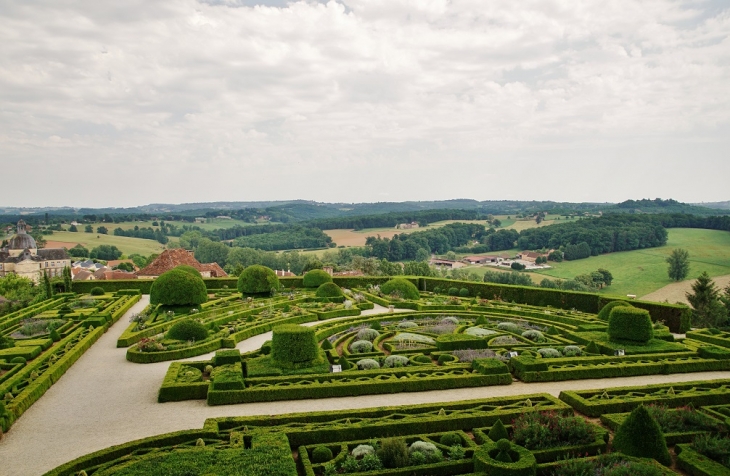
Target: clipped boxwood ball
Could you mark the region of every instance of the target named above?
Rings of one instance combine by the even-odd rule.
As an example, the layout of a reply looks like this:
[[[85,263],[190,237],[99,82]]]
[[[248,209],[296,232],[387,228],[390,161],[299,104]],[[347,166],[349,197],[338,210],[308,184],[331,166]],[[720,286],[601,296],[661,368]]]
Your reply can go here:
[[[292,324],[287,324],[274,327],[273,331],[271,357],[275,360],[284,363],[289,363],[293,364],[307,362],[314,360],[319,356],[319,349],[314,330],[313,328]]]
[[[321,285],[317,288],[316,295],[318,297],[328,298],[345,296],[344,294],[339,286],[332,282],[328,282]]]
[[[154,305],[158,304],[167,305],[197,305],[206,302],[208,298],[206,285],[200,275],[194,276],[189,272],[175,268],[162,274],[153,282],[150,292],[150,303]]]
[[[312,452],[312,462],[316,464],[327,462],[333,458],[333,453],[328,447],[324,446],[317,446]]]
[[[238,291],[244,294],[266,294],[271,293],[271,289],[280,289],[280,284],[275,272],[270,268],[260,265],[251,265],[244,269],[238,279]]]
[[[105,292],[103,288],[101,287],[95,287],[91,289],[90,294],[93,296],[100,296],[105,294]]]
[[[393,278],[380,286],[380,291],[387,295],[397,292],[403,299],[416,300],[420,298],[420,294],[416,286],[405,278]]]
[[[175,269],[187,272],[194,276],[201,277],[201,275],[199,271],[195,268],[189,265],[180,265],[173,268]]]
[[[176,323],[167,332],[166,337],[172,339],[186,341],[200,341],[205,339],[208,335],[207,330],[204,325],[191,319],[184,319]]]
[[[323,270],[319,269],[315,269],[307,272],[303,277],[303,286],[307,288],[317,288],[321,285],[325,283],[332,282],[332,277],[328,273]]]
[[[649,312],[645,310],[632,307],[620,306],[615,308],[610,312],[607,332],[610,340],[627,340],[641,343],[645,343],[653,338],[653,327]]]
[[[454,432],[449,432],[444,434],[440,438],[439,443],[445,446],[449,447],[457,445],[460,446],[462,445],[462,440],[458,433]]]
[[[614,308],[622,306],[627,307],[634,307],[630,303],[626,301],[619,300],[617,301],[612,301],[606,304],[599,312],[597,316],[600,320],[605,321],[609,321],[609,316],[611,312]]]

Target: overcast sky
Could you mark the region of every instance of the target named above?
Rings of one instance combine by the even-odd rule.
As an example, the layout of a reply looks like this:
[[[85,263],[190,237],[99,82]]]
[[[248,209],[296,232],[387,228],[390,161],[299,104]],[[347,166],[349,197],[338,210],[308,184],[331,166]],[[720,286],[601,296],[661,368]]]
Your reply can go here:
[[[576,1],[394,0],[285,1],[223,0],[0,0],[0,206],[114,206],[230,200],[308,199],[331,202],[363,202],[472,198],[480,200],[519,199],[597,202],[659,197],[691,202],[730,200],[730,3],[726,0],[632,0]]]

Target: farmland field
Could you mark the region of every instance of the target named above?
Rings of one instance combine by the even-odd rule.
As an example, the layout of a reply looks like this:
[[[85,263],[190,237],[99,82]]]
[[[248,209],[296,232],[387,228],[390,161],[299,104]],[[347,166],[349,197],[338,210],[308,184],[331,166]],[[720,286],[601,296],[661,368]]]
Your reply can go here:
[[[224,229],[231,228],[235,226],[254,226],[259,223],[255,224],[234,219],[217,219],[213,218],[204,223],[192,223],[184,221],[166,221],[164,222],[181,228],[183,225],[192,226],[196,226],[205,231],[211,231],[217,229]],[[106,226],[111,234],[115,228],[121,228],[124,230],[132,229],[136,226],[143,228],[157,228],[152,225],[153,221],[128,221],[130,222],[108,223],[99,222],[92,224],[95,230],[98,226]],[[274,222],[263,222],[259,224],[274,224]],[[82,230],[85,225],[80,225],[78,228]]]
[[[570,262],[550,263],[554,268],[538,272],[539,274],[564,279],[568,279],[580,274],[590,273],[598,268],[606,268],[613,274],[614,280],[611,286],[602,290],[602,293],[619,295],[634,294],[638,296],[644,296],[672,283],[667,274],[666,258],[674,248],[683,248],[689,252],[691,264],[688,279],[693,280],[703,271],[707,271],[711,276],[720,276],[730,274],[730,233],[722,231],[697,229],[668,229],[668,244],[662,247],[607,254]]]
[[[126,256],[137,253],[146,256],[155,253],[161,253],[165,248],[165,246],[154,240],[92,233],[76,232],[54,232],[54,235],[46,235],[47,245],[48,248],[61,247],[72,248],[78,243],[90,250],[100,245],[110,245],[115,246],[121,250]]]

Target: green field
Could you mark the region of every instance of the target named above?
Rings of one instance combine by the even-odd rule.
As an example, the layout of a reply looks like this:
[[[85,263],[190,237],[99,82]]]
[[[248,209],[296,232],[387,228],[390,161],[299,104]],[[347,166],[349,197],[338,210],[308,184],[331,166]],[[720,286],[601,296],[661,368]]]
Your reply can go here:
[[[220,219],[212,218],[203,223],[192,223],[184,221],[166,221],[164,222],[181,228],[184,225],[198,227],[203,230],[210,231],[217,229],[224,229],[231,228],[235,226],[254,226],[258,224],[276,224],[273,222],[263,222],[255,224],[234,219]],[[106,226],[111,234],[115,228],[122,228],[123,230],[134,229],[135,225],[141,228],[157,228],[152,225],[153,221],[128,221],[130,222],[108,223],[101,222],[92,224],[95,231],[98,226]],[[78,225],[79,230],[83,230],[85,225]]]
[[[666,258],[674,248],[683,248],[689,252],[691,264],[688,279],[695,279],[701,272],[706,271],[712,276],[730,275],[730,233],[724,231],[695,229],[668,229],[668,243],[663,247],[607,254],[576,261],[550,264],[554,268],[537,272],[538,274],[564,279],[569,279],[581,274],[589,273],[599,268],[609,269],[614,277],[613,285],[600,291],[603,293],[621,295],[632,294],[643,296],[672,283],[667,274]]]
[[[124,254],[128,256],[136,253],[145,256],[155,253],[161,253],[165,248],[165,246],[156,241],[146,239],[108,235],[94,233],[74,232],[54,232],[54,234],[44,236],[48,243],[47,247],[52,248],[62,246],[69,248],[74,247],[77,242],[90,250],[100,245],[113,245],[120,249]],[[63,245],[68,242],[68,246]]]

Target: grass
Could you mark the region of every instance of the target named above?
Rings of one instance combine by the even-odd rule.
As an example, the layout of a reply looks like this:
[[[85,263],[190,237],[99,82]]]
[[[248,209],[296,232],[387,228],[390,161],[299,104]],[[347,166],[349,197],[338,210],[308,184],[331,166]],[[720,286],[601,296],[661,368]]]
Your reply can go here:
[[[54,235],[46,235],[45,238],[48,242],[60,242],[59,245],[68,244],[67,248],[72,248],[77,242],[90,250],[100,245],[110,245],[115,246],[128,256],[136,253],[145,256],[155,253],[160,253],[165,249],[164,245],[152,240],[137,238],[81,232],[54,232]]]
[[[666,258],[674,248],[683,248],[689,252],[691,264],[688,279],[694,280],[701,272],[706,271],[712,276],[730,275],[730,233],[722,231],[697,229],[669,229],[668,244],[662,247],[607,254],[576,261],[559,263],[549,263],[553,268],[536,272],[540,275],[563,279],[569,279],[581,274],[589,273],[599,268],[608,269],[613,274],[614,280],[612,285],[599,291],[603,293],[621,295],[632,294],[643,296],[674,282],[668,276]]]
[[[259,224],[275,224],[275,222],[263,222],[255,224],[234,219],[217,219],[213,218],[206,221],[206,223],[192,223],[184,221],[171,221],[165,220],[165,222],[180,228],[184,225],[191,226],[197,226],[203,230],[210,231],[217,229],[224,229],[231,228],[235,226],[255,226]],[[159,228],[152,225],[153,221],[128,221],[130,222],[110,223],[97,223],[93,224],[94,230],[100,226],[106,226],[111,234],[115,228],[121,228],[124,230],[132,229],[136,226],[143,228]],[[81,232],[86,225],[81,225],[77,227]]]

